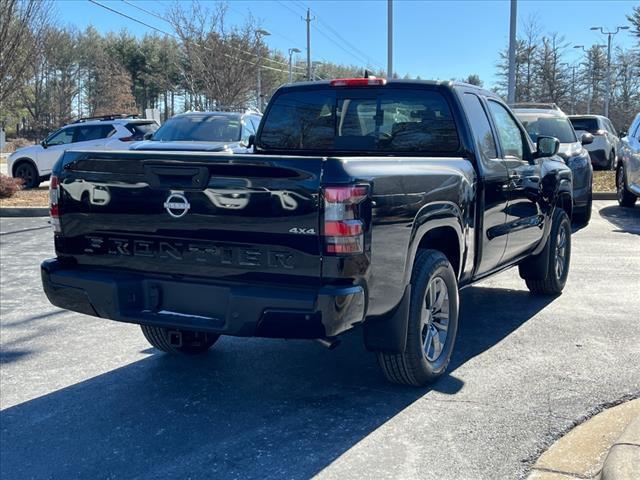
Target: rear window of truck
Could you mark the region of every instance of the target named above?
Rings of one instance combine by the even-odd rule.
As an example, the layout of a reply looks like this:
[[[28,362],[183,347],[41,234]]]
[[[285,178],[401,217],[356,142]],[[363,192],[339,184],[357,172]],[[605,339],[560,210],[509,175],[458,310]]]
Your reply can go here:
[[[312,91],[307,90],[282,93],[275,98],[265,118],[258,145],[267,150],[306,151],[380,152],[388,153],[415,152],[435,154],[450,154],[459,151],[459,138],[450,107],[442,94],[431,90],[387,89],[348,89],[337,88]]]

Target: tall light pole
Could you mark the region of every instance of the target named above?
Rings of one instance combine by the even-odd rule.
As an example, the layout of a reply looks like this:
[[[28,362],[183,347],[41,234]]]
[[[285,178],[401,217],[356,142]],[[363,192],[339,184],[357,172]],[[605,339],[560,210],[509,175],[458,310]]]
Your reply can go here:
[[[571,95],[571,115],[575,114],[575,91],[576,69],[576,64],[571,65],[568,63],[561,63],[560,66],[572,67],[572,72]]]
[[[293,53],[300,53],[301,51],[300,49],[296,48],[290,48],[288,49],[289,57],[289,83],[293,83],[292,68],[292,57]]]
[[[393,0],[388,0],[387,8],[388,18],[388,37],[387,74],[387,78],[393,78]]]
[[[262,99],[261,76],[261,53],[259,44],[262,37],[271,35],[269,34],[271,33],[263,29],[256,29],[256,35],[258,44],[257,67],[257,107],[259,111],[262,111]]]
[[[604,35],[608,35],[607,54],[607,68],[606,91],[605,95],[604,116],[607,117],[609,116],[609,108],[611,88],[611,53],[612,37],[618,33],[622,30],[627,30],[630,28],[627,26],[618,26],[615,31],[605,31],[603,27],[598,26],[594,27],[591,27],[591,30],[598,30]]]
[[[310,81],[312,76],[311,51],[311,28],[310,30],[311,21],[315,19],[315,17],[311,18],[310,8],[307,8],[306,18],[302,18],[306,22],[307,38],[307,80]]]
[[[508,89],[507,102],[511,104],[515,103],[516,64],[515,66],[516,48],[516,37],[517,15],[517,0],[511,0],[510,5],[510,28],[509,47],[508,58],[509,62],[508,69]]]
[[[591,58],[587,49],[582,45],[576,45],[572,48],[580,49],[586,54],[587,58],[587,62],[588,82],[588,87],[587,91],[588,97],[587,110],[587,114],[591,114],[592,98],[593,94],[592,92],[593,76],[593,72],[591,62]],[[599,48],[605,47],[606,46],[601,44],[597,44],[593,46]]]

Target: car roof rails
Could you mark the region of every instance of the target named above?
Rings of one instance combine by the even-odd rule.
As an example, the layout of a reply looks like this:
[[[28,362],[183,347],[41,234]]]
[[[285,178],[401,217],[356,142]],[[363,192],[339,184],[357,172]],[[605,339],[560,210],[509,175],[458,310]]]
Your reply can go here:
[[[510,108],[522,108],[543,109],[551,109],[561,111],[561,110],[556,103],[534,102],[517,102],[510,104]]]
[[[109,121],[119,119],[135,118],[139,118],[141,114],[114,114],[94,116],[87,117],[83,117],[73,122],[74,124],[78,123],[82,123],[90,121]]]
[[[262,114],[258,109],[252,107],[230,106],[216,106],[212,111],[224,112],[235,113],[243,113]]]

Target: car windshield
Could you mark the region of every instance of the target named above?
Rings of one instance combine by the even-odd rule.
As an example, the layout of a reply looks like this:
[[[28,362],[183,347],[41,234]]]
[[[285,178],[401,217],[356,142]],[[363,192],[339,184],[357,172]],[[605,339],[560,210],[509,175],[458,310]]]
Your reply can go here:
[[[456,127],[448,103],[439,92],[429,90],[389,89],[384,87],[357,89],[324,89],[287,92],[276,97],[264,120],[259,145],[266,149],[294,151],[309,150],[356,152],[425,152],[444,155],[459,151],[459,141]]]
[[[169,120],[158,129],[153,135],[151,140],[158,141],[183,141],[206,142],[235,142],[240,140],[241,130],[241,124],[239,116],[208,114],[192,114],[172,118]]]
[[[596,118],[569,118],[572,124],[574,129],[591,133],[595,133],[598,129],[598,123]]]
[[[571,125],[566,117],[543,115],[535,115],[518,113],[517,115],[524,126],[534,144],[539,136],[551,136],[557,138],[562,143],[573,143],[577,141],[575,134]]]

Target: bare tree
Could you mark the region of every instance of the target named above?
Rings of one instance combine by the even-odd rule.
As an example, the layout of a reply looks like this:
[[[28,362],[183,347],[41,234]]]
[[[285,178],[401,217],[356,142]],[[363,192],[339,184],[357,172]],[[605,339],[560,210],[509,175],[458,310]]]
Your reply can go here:
[[[27,79],[25,74],[30,64],[33,60],[33,53],[39,49],[42,44],[41,40],[49,22],[51,13],[50,4],[47,0],[0,0],[0,104],[16,93]]]

